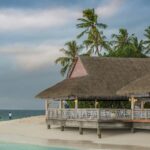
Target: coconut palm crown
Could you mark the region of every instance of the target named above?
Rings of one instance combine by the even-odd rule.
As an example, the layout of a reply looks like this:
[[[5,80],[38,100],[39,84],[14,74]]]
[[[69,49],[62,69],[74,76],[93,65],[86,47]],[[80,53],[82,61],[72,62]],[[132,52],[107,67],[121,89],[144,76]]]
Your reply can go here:
[[[88,49],[87,53],[92,54],[92,53],[100,55],[100,50],[101,52],[102,48],[108,48],[108,46],[106,46],[105,37],[106,36],[104,36],[102,31],[99,31],[99,29],[104,29],[108,26],[106,24],[100,23],[98,21],[98,15],[96,14],[94,9],[87,9],[83,10],[83,17],[77,20],[81,22],[76,25],[78,29],[79,28],[84,30],[77,36],[77,38],[81,38],[82,36],[86,34],[87,35],[87,39],[83,41],[83,44],[86,45],[87,49]]]

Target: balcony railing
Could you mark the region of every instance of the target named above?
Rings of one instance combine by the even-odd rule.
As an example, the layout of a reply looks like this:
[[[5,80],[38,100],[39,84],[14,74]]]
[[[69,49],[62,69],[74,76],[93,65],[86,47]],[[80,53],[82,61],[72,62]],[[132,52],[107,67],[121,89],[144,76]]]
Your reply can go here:
[[[150,109],[136,110],[132,111],[131,109],[61,109],[49,108],[48,111],[48,119],[65,119],[76,120],[74,119],[81,120],[99,120],[97,119],[104,120],[113,120],[111,119],[117,120],[121,120],[138,119],[150,119]]]

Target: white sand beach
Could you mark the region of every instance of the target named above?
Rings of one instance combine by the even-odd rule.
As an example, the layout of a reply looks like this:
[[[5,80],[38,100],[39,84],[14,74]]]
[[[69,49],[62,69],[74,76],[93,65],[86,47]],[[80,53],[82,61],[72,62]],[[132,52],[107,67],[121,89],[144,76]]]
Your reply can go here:
[[[66,146],[81,147],[81,148],[85,147],[90,149],[93,148],[97,148],[98,145],[104,145],[101,147],[104,147],[110,145],[113,147],[115,145],[127,145],[131,147],[132,149],[132,146],[140,146],[150,148],[150,131],[144,130],[137,131],[136,133],[132,133],[131,134],[129,130],[106,130],[102,131],[102,139],[99,139],[96,134],[96,130],[84,130],[84,134],[83,135],[79,135],[78,129],[66,128],[65,127],[65,131],[60,131],[60,128],[55,126],[56,127],[52,126],[52,128],[48,130],[46,127],[45,121],[45,117],[43,116],[39,116],[35,117],[32,117],[8,121],[4,121],[0,122],[0,140],[1,142],[18,143],[25,143],[32,144],[45,145],[56,146],[54,145]]]

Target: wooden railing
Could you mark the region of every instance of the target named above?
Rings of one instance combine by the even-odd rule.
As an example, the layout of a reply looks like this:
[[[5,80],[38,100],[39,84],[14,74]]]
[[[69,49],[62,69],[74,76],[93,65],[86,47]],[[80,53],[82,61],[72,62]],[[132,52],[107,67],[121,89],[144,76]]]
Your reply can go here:
[[[77,119],[92,120],[103,119],[101,120],[116,119],[129,119],[131,117],[130,113],[131,115],[131,110],[123,109],[49,109],[48,112],[48,118],[63,119]]]
[[[142,109],[140,110],[134,110],[134,113],[133,118],[136,119],[150,119],[150,109]]]
[[[73,119],[73,120],[77,119],[82,120],[80,119],[89,120],[99,120],[97,119],[104,120],[112,120],[110,119],[121,120],[138,119],[150,119],[150,109],[139,110],[135,110],[133,111],[130,109],[59,109],[49,108],[48,111],[48,118],[51,119],[71,119],[69,120]]]
[[[101,109],[100,112],[100,119],[103,120],[109,120],[113,119],[120,120],[125,119],[123,120],[127,119],[130,119],[131,117],[131,110],[129,109]]]

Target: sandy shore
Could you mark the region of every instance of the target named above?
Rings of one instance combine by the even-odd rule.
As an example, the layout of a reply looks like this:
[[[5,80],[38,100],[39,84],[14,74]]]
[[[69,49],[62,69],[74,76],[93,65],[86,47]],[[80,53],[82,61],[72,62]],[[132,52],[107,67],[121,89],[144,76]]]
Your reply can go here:
[[[3,142],[20,143],[37,144],[41,145],[60,146],[77,147],[83,149],[83,148],[92,149],[126,149],[130,149],[143,150],[150,149],[150,131],[144,130],[139,131],[135,133],[134,134],[127,130],[106,130],[102,131],[102,139],[98,139],[97,135],[96,134],[96,130],[84,130],[84,134],[83,135],[79,135],[78,129],[67,128],[64,132],[60,131],[60,128],[55,126],[48,130],[46,127],[45,120],[44,116],[40,116],[36,117],[32,117],[21,119],[14,120],[10,121],[6,121],[0,122],[0,141]]]

